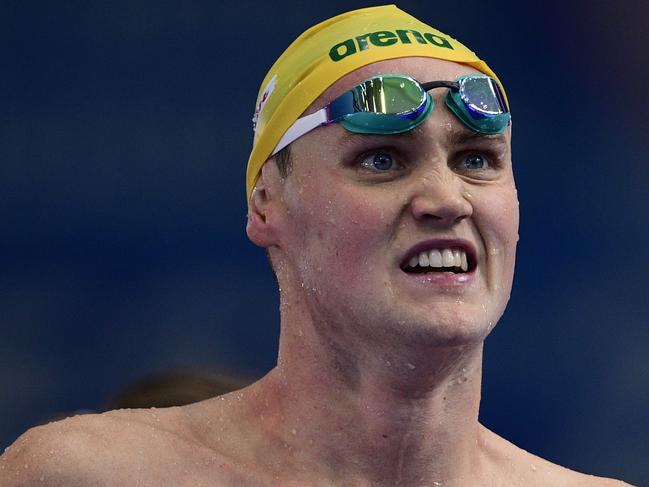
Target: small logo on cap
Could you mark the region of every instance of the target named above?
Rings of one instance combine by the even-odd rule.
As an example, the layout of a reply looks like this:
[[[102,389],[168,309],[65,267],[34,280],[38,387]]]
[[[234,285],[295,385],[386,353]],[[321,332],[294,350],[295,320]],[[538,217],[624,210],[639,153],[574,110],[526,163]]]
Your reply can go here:
[[[258,120],[270,96],[274,90],[276,83],[277,75],[274,75],[269,81],[266,85],[260,96],[258,100],[252,120],[253,124],[253,131],[257,130],[256,129]]]

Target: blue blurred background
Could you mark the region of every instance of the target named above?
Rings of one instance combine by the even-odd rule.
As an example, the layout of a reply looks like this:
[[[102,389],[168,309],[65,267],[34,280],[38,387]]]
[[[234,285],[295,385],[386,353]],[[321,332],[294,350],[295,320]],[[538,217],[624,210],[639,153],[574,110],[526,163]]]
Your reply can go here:
[[[194,1],[29,2],[0,2],[0,37],[2,45],[0,144],[0,448],[8,445],[27,428],[62,413],[99,408],[125,385],[152,372],[188,368],[203,368],[259,377],[274,365],[279,321],[276,289],[264,256],[245,236],[244,169],[252,139],[251,121],[258,85],[275,58],[305,27],[344,11],[372,4],[360,1],[297,2]],[[513,107],[515,161],[522,216],[516,281],[508,311],[487,342],[481,417],[485,424],[523,448],[571,468],[649,486],[649,293],[645,278],[649,269],[648,180],[649,4],[646,0],[543,2],[465,0],[461,2],[401,1],[398,6],[466,43],[488,61],[505,83]]]

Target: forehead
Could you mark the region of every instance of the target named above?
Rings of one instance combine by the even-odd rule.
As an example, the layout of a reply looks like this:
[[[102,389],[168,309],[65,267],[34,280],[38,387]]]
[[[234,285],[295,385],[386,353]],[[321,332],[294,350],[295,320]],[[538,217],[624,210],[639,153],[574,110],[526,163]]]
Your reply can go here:
[[[462,75],[480,72],[469,66],[449,61],[432,58],[418,57],[407,57],[381,61],[362,67],[346,75],[337,81],[320,95],[318,99],[306,110],[305,114],[313,113],[326,105],[342,94],[366,79],[379,74],[403,74],[412,77],[421,82],[425,82],[441,80],[453,80]],[[434,96],[439,94],[430,92]]]

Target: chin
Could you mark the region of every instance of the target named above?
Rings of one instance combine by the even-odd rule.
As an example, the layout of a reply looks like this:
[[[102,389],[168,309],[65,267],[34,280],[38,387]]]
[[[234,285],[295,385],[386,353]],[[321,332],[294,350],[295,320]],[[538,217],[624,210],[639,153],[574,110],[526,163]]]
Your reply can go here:
[[[383,315],[382,321],[389,329],[386,334],[386,340],[395,345],[400,339],[401,343],[409,347],[438,348],[454,348],[481,344],[494,327],[500,315],[491,317],[479,306],[479,310],[467,309],[464,305],[462,309],[448,310],[437,310],[425,312],[400,314],[396,316]]]

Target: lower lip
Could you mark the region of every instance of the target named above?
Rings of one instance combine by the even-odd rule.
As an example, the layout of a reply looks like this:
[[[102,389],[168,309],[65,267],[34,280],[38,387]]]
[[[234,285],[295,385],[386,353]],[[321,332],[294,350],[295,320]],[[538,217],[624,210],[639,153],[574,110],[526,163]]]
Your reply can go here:
[[[441,272],[417,273],[407,273],[402,271],[405,276],[410,282],[414,282],[420,285],[426,286],[455,288],[460,287],[465,287],[474,282],[476,271],[465,273]]]

